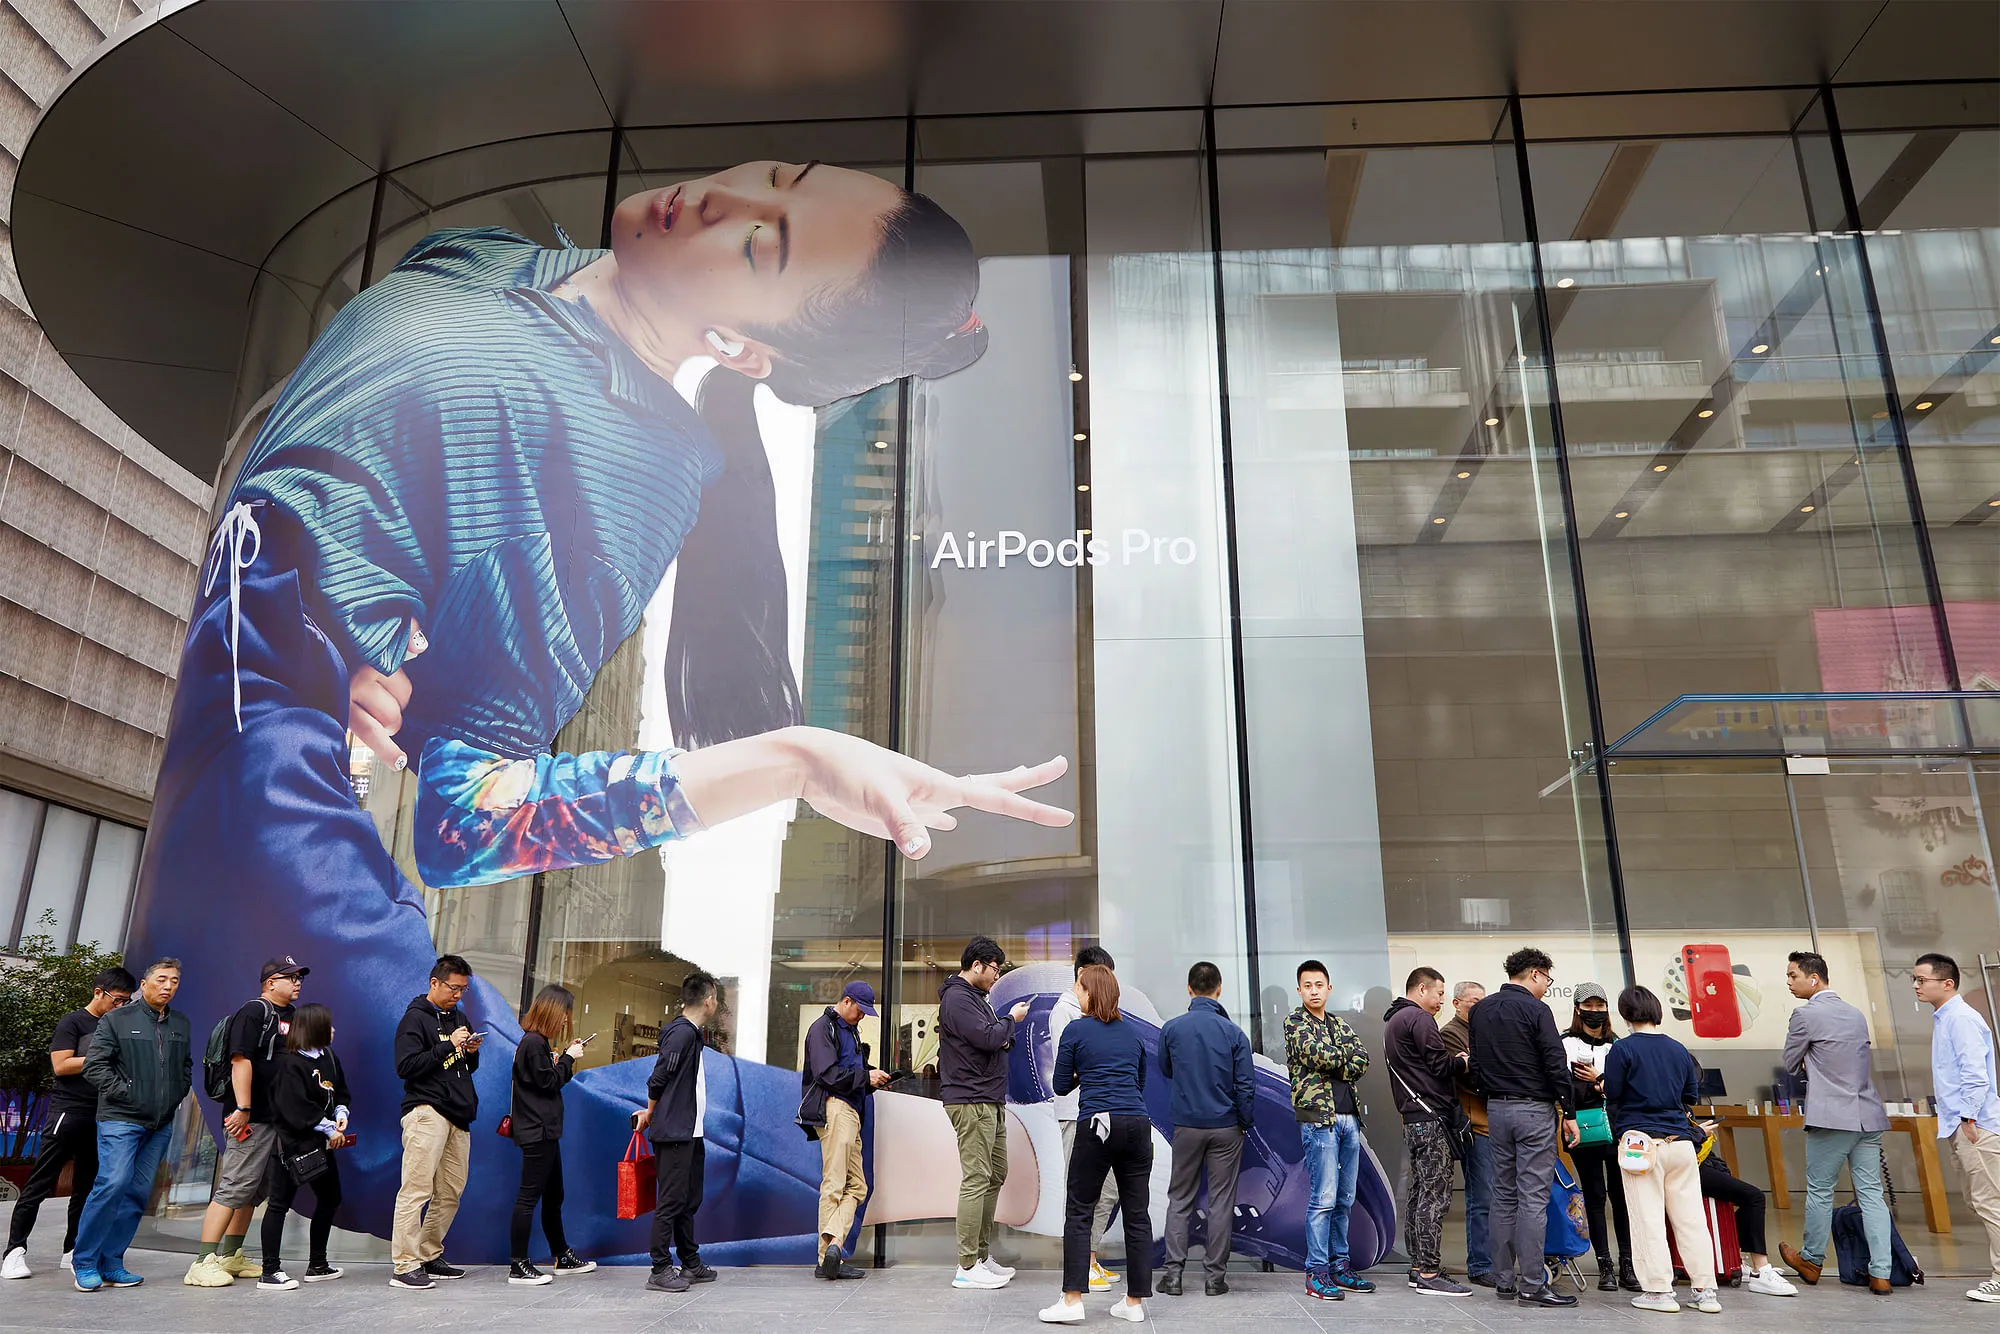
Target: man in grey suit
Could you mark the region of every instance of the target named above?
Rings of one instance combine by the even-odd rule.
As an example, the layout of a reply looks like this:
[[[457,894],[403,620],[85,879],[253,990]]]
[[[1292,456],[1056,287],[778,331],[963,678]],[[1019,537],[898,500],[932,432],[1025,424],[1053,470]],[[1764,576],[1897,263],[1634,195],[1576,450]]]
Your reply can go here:
[[[1781,1256],[1807,1284],[1816,1284],[1822,1272],[1830,1229],[1833,1193],[1841,1164],[1846,1162],[1861,1210],[1869,1251],[1870,1290],[1878,1294],[1890,1294],[1891,1218],[1882,1183],[1881,1135],[1890,1125],[1870,1072],[1871,1045],[1865,1015],[1831,991],[1826,960],[1815,952],[1790,953],[1786,978],[1792,994],[1806,1002],[1791,1014],[1783,1058],[1786,1069],[1806,1074],[1807,1198],[1801,1248],[1780,1244]]]

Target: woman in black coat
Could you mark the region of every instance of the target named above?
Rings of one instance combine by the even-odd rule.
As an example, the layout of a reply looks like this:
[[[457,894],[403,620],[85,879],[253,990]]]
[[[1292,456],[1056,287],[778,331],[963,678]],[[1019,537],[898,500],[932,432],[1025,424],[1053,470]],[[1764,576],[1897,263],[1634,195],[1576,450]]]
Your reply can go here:
[[[309,1225],[309,1261],[303,1276],[306,1283],[335,1279],[344,1271],[328,1264],[327,1244],[342,1196],[336,1151],[347,1145],[348,1091],[345,1077],[331,1047],[333,1032],[330,1010],[319,1004],[304,1004],[293,1015],[285,1051],[273,1062],[270,1098],[277,1136],[277,1152],[272,1158],[267,1179],[267,1203],[262,1225],[263,1274],[258,1285],[261,1291],[295,1290],[300,1284],[283,1270],[280,1259],[284,1222],[301,1185],[311,1188],[315,1202]]]
[[[575,1062],[583,1053],[585,1040],[569,1040],[560,1058],[554,1055],[555,1045],[569,1036],[574,1000],[571,992],[556,984],[543,987],[522,1019],[523,1034],[512,1068],[511,1136],[522,1151],[522,1175],[510,1225],[510,1285],[541,1285],[551,1282],[554,1274],[573,1275],[594,1271],[596,1263],[579,1258],[567,1244],[562,1224],[563,1185],[560,1144],[563,1127],[563,1089],[574,1074]],[[531,1223],[538,1202],[541,1206],[543,1231],[550,1248],[553,1273],[539,1269],[527,1258]]]

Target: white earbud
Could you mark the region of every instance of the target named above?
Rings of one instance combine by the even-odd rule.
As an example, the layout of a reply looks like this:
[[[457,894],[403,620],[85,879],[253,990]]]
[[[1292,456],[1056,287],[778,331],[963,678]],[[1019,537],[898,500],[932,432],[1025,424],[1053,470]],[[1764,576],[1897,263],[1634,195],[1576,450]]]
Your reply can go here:
[[[744,350],[744,344],[727,340],[718,332],[712,329],[705,332],[705,339],[718,356],[729,357],[740,355]]]

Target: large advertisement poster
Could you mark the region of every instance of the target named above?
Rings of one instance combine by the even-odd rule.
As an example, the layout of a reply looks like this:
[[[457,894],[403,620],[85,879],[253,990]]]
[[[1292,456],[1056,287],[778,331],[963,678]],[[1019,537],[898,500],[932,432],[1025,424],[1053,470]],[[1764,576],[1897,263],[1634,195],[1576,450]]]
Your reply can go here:
[[[1068,826],[1072,813],[1037,798],[1068,766],[1045,753],[996,756],[1001,772],[954,775],[838,730],[801,726],[798,563],[785,558],[811,467],[811,413],[902,377],[944,378],[977,362],[992,336],[975,307],[982,270],[963,228],[936,204],[867,173],[767,160],[628,197],[613,212],[609,251],[549,247],[497,228],[434,232],[343,308],[305,353],[237,471],[208,557],[184,651],[128,952],[183,961],[182,1006],[200,1032],[252,995],[261,958],[288,954],[312,969],[305,999],[330,1007],[360,1136],[342,1155],[344,1227],[387,1236],[398,1183],[404,1088],[391,1055],[396,1026],[423,997],[435,950],[423,892],[483,885],[667,849],[703,894],[682,920],[706,919],[715,952],[751,943],[722,967],[761,1008],[770,947],[768,866],[796,803],[919,859],[966,808],[1041,827]],[[811,1261],[819,1188],[819,1150],[796,1127],[796,1072],[708,1051],[703,1255],[720,1262]],[[567,1227],[575,1248],[596,1258],[642,1257],[648,1222],[616,1220],[613,1173],[652,1062],[636,1058],[582,1072],[566,1090]],[[520,1026],[513,1001],[477,976],[463,1003],[482,1033],[469,1179],[449,1241],[456,1260],[502,1260],[521,1155],[491,1129],[507,1108]],[[894,1126],[898,1153],[875,1153],[876,1220],[949,1216],[936,1190],[939,1104],[885,1095],[877,1116]],[[633,749],[557,754],[552,745],[616,650],[645,625],[646,714]],[[1260,1073],[1259,1129],[1268,1137],[1262,1254],[1295,1265],[1303,1256],[1304,1181],[1279,1069]],[[350,783],[350,744],[415,780],[414,881],[402,874]],[[1374,1173],[1356,1263],[1386,1249],[1395,1214]],[[1014,1220],[1048,1219],[1062,1173],[1045,1160]],[[1026,1042],[1009,1097],[1026,1106],[1046,1099]],[[1012,989],[1047,1003],[1065,979],[1022,977]],[[202,1102],[218,1143],[220,1109]]]

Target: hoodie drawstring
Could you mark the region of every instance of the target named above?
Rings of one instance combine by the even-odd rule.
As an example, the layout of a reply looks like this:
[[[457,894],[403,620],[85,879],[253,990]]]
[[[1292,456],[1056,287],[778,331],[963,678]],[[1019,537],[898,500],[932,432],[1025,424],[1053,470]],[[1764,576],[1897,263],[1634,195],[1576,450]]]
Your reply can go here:
[[[240,598],[241,572],[254,565],[261,551],[261,533],[253,511],[264,502],[238,502],[229,509],[218,526],[211,548],[203,591],[204,598],[212,592],[225,564],[228,568],[230,615],[229,641],[232,663],[233,704],[237,731],[242,732],[240,671],[238,660],[240,633]]]

